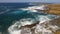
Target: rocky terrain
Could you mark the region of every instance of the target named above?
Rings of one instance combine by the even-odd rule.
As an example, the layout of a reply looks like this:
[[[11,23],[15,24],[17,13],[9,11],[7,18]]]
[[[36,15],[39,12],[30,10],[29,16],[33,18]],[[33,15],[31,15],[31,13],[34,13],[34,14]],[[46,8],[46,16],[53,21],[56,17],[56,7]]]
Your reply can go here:
[[[49,10],[47,11],[49,15],[50,14],[59,15],[60,17],[60,4],[49,4],[48,6]],[[53,22],[56,22],[57,26],[58,24],[60,28],[60,18],[57,19],[53,20]],[[54,33],[55,34],[60,34],[60,30],[59,30]]]

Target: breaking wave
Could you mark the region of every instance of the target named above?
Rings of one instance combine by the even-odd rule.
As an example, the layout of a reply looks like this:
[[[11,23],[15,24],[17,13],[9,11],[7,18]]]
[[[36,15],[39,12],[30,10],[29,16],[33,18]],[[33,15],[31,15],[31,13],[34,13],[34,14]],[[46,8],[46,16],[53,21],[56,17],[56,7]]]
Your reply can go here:
[[[20,10],[27,11],[27,13],[33,15],[35,18],[23,18],[17,21],[14,21],[14,24],[13,24],[8,29],[9,34],[54,34],[53,32],[54,32],[59,29],[59,26],[56,25],[52,25],[52,23],[48,22],[57,18],[59,18],[59,16],[56,16],[57,15],[43,14],[43,13],[40,13],[37,10],[35,10],[35,7],[36,9],[41,9],[41,10],[44,10],[42,8],[39,8],[40,6],[34,6],[34,7],[23,8]],[[36,24],[36,25],[32,26],[33,24]],[[29,11],[31,11],[30,13]],[[37,22],[38,24],[36,24]],[[29,26],[31,26],[30,28]],[[43,7],[43,6],[42,7]],[[37,7],[37,8],[36,7]],[[28,10],[28,11],[27,10]],[[34,12],[35,11],[35,12]],[[22,15],[22,14],[21,14]]]
[[[38,5],[40,6],[33,6],[25,8],[20,8],[20,9],[25,11],[26,10],[30,10],[30,12],[39,12],[36,10],[46,10],[48,8],[44,8],[47,6],[43,5]]]

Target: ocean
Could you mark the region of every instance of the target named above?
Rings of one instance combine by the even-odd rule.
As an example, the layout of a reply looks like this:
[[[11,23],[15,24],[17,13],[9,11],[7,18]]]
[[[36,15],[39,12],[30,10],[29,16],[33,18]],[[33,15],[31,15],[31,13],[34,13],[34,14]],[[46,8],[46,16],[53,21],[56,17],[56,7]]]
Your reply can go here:
[[[34,12],[34,11],[27,8],[37,6],[36,4],[26,3],[0,3],[0,33],[3,34],[12,34],[13,31],[11,29],[11,33],[10,30],[8,30],[10,27],[10,26],[11,26],[16,23],[17,23],[17,20],[19,24],[20,22],[21,23],[20,21],[22,18],[23,20],[22,20],[23,22],[22,23],[22,25],[20,23],[19,26],[20,24],[22,26],[23,25],[25,25],[29,23],[32,23],[30,22],[29,22],[28,23],[24,21],[23,21],[24,20],[26,20],[27,18],[27,22],[28,20],[31,21],[31,19],[33,24],[34,21],[40,21],[40,23],[42,23],[48,20],[54,19],[58,17],[59,16],[47,14],[43,13],[39,13],[39,12],[35,10],[37,12]],[[24,10],[24,7],[25,9],[29,9],[28,10]],[[17,29],[19,28],[15,28],[16,29],[15,30],[13,29],[15,31]],[[14,28],[14,27],[12,27],[10,28]],[[22,7],[23,9],[21,9]],[[14,34],[14,33],[13,32],[13,34]]]

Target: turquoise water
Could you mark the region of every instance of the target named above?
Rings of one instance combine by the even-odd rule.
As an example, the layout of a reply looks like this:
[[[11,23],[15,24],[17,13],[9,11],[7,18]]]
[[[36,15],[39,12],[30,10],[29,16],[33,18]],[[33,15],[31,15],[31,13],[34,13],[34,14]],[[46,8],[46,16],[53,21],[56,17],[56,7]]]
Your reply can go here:
[[[55,19],[56,16],[54,15],[47,14],[35,12],[30,12],[26,10],[27,11],[19,10],[12,10],[8,12],[0,15],[0,24],[2,27],[1,29],[0,27],[0,31],[6,31],[10,25],[11,26],[13,23],[13,21],[19,21],[21,19],[25,18],[29,18],[34,19],[38,21],[40,18],[41,16],[45,16],[50,19]],[[38,17],[39,15],[40,17]]]
[[[48,21],[49,19],[54,19],[57,17],[56,15],[44,14],[44,13],[33,12],[34,11],[30,12],[26,10],[26,11],[23,11],[23,10],[14,10],[9,12],[9,13],[4,14],[4,17],[3,18],[5,18],[5,19],[3,19],[2,21],[5,21],[3,23],[5,23],[5,26],[7,26],[7,25],[10,26],[12,23],[14,23],[13,25],[16,24],[17,25],[17,22],[19,25],[21,25],[21,22],[20,19],[27,19],[27,18],[31,18],[31,19],[28,19],[30,21],[32,20],[35,19],[36,21],[40,21],[41,23],[44,22],[45,20]],[[16,27],[15,29],[14,27],[10,27],[13,28],[13,31],[11,30],[11,32],[8,33],[10,33],[16,30],[19,30],[19,28]],[[22,22],[22,24],[26,24],[26,22],[24,21]],[[33,23],[33,22],[28,22],[28,23]],[[16,21],[16,22],[13,22],[13,21]],[[18,22],[17,21],[18,21]],[[9,24],[9,25],[8,24]]]
[[[6,13],[2,15],[0,15],[0,22],[2,23],[6,23],[4,24],[8,23],[8,24],[12,22],[12,21],[19,20],[23,18],[34,18],[34,19],[38,17],[38,15],[41,15],[46,16],[51,19],[53,19],[57,16],[47,14],[41,13],[32,12],[20,10],[12,10],[14,11],[10,11],[9,13]]]

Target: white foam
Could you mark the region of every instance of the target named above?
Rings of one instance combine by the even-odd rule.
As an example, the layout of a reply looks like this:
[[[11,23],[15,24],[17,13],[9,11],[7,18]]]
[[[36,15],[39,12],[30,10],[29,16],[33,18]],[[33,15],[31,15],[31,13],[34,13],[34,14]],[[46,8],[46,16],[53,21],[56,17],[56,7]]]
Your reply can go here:
[[[21,30],[17,30],[19,31],[14,31],[9,34],[20,34],[21,32]]]
[[[52,19],[50,19],[46,16],[37,16],[41,18],[38,19],[40,20],[40,24],[50,20]]]
[[[53,34],[53,32],[52,31],[56,32],[57,29],[58,31],[59,27],[56,25],[48,24],[51,22],[46,23],[48,22],[45,21],[53,20],[47,17],[49,16],[44,15],[46,16],[42,15],[39,15],[37,16],[39,21],[40,21],[39,24],[38,23],[35,27],[34,25],[35,30],[35,34],[39,34],[39,32],[42,34]],[[12,34],[21,34],[21,29],[18,29],[22,26],[29,25],[36,23],[37,22],[33,19],[30,18],[24,19],[25,18],[21,19],[20,20],[15,22],[15,24],[14,24],[8,28],[9,33]],[[54,15],[52,16],[57,17],[53,19],[55,19],[59,17]],[[47,26],[45,24],[47,23],[48,26],[49,27],[45,28]],[[49,29],[51,28],[52,30]],[[51,15],[50,17],[52,17]],[[28,29],[27,28],[27,30],[28,30]],[[22,31],[23,33],[23,30]],[[27,34],[27,33],[26,32],[26,34]]]
[[[15,31],[19,29],[21,26],[30,25],[34,23],[35,23],[37,22],[33,19],[27,18],[29,19],[20,19],[20,20],[15,22],[15,24],[11,25],[8,29],[8,30],[10,33]]]
[[[21,10],[25,10],[23,11],[30,10],[32,12],[39,12],[35,9],[41,10],[45,10],[45,5],[42,5],[38,6],[33,6],[25,8],[21,8]]]

